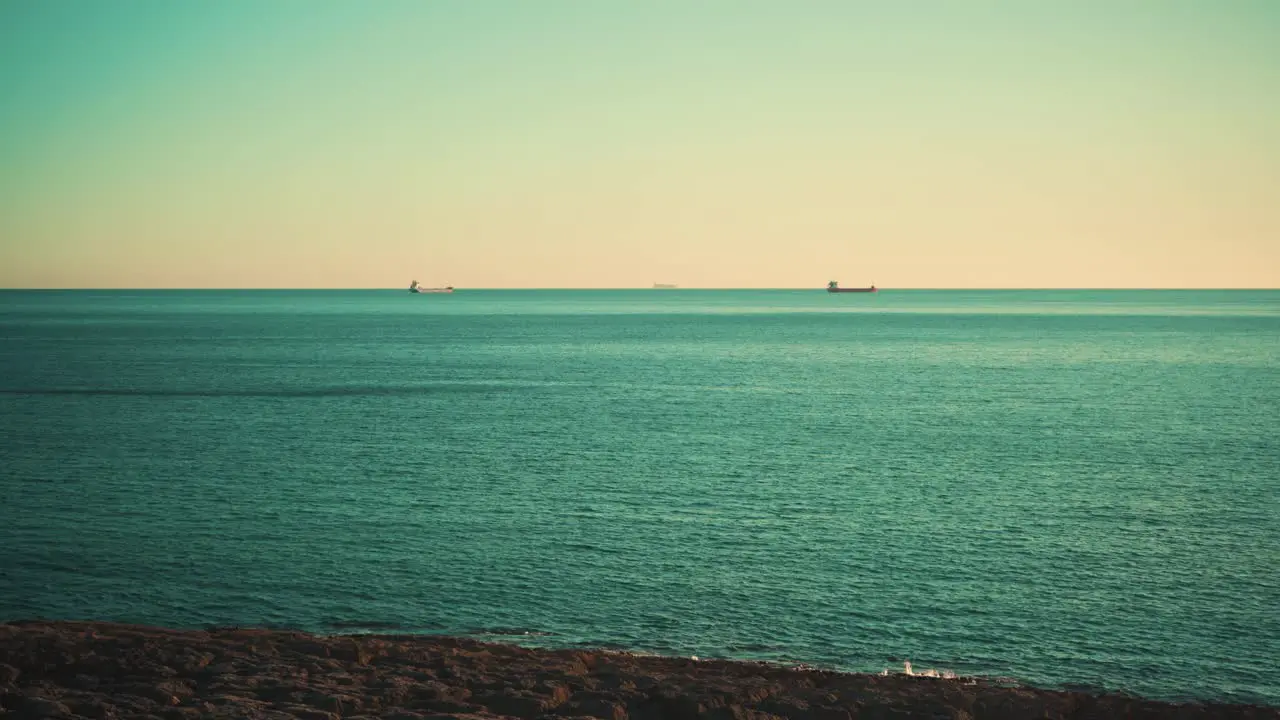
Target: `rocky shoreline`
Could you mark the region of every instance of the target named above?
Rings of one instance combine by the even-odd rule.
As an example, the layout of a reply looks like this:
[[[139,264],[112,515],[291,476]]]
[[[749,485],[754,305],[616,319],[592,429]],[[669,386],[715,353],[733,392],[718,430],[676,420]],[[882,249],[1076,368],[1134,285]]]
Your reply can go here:
[[[0,716],[71,718],[301,718],[312,720],[347,717],[462,719],[527,718],[682,719],[686,718],[838,720],[868,718],[1280,718],[1280,708],[1216,704],[1171,704],[1118,695],[1006,687],[980,679],[838,673],[746,662],[657,657],[589,650],[539,650],[438,636],[321,636],[289,631],[250,629],[177,630],[107,623],[30,621],[0,624]]]

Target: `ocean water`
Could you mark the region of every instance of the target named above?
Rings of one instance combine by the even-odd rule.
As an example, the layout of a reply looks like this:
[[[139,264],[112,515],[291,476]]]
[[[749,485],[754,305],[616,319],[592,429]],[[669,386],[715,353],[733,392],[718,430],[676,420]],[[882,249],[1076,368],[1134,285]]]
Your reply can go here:
[[[382,631],[463,634],[551,646],[594,645],[670,654],[768,659],[869,671],[911,663],[1053,686],[1119,689],[1159,698],[1200,698],[1280,704],[1280,291],[887,291],[874,295],[829,295],[820,291],[464,291],[416,297],[400,291],[0,292],[0,618],[90,618],[191,627],[217,624],[288,626],[323,632]]]

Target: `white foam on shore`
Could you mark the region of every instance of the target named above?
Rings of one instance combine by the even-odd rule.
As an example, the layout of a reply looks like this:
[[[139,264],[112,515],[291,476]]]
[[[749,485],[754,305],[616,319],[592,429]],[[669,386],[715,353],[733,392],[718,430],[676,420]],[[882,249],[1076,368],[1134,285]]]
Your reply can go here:
[[[958,678],[957,674],[951,670],[926,669],[918,672],[914,670],[910,661],[904,661],[904,666],[901,674],[912,676],[937,678],[953,680]],[[890,671],[887,668],[879,674],[885,676],[889,675]]]

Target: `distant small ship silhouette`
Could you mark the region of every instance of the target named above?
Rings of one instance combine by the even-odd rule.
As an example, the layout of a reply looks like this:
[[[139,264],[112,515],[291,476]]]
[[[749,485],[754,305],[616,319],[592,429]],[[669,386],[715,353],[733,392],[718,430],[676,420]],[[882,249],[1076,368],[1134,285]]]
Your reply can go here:
[[[827,288],[827,292],[832,293],[873,293],[878,291],[874,285],[866,288],[839,288],[837,281],[829,281]]]
[[[418,281],[413,280],[407,291],[412,294],[428,294],[433,293],[437,294],[442,293],[451,293],[455,290],[452,286],[448,286],[441,288],[425,288],[419,285]]]
[[[654,289],[676,289],[677,285],[673,284],[657,283],[652,284]]]

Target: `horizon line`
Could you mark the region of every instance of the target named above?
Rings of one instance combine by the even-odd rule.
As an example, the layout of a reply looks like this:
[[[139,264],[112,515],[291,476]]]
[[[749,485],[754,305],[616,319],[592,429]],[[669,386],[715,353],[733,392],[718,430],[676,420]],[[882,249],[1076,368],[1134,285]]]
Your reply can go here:
[[[372,291],[407,292],[403,289],[392,287],[328,287],[306,286],[202,287],[27,287],[9,286],[0,288],[0,292],[140,292],[144,291],[163,292],[207,291],[212,292],[253,291]],[[903,286],[887,288],[876,286],[876,291],[1276,291],[1279,287],[1220,287],[1078,286],[971,287],[929,287]],[[657,288],[648,286],[584,287],[463,287],[453,286],[454,292],[477,291],[581,291],[658,290],[735,291],[803,291],[826,292],[826,287],[727,287],[683,286]]]

